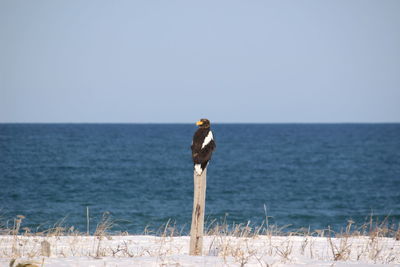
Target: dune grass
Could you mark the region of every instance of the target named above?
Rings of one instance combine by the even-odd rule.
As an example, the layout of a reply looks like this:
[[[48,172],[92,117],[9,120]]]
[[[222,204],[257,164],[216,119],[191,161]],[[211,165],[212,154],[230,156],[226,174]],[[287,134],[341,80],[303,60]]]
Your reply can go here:
[[[369,220],[361,225],[356,225],[355,221],[349,220],[346,227],[337,232],[329,228],[311,231],[310,229],[303,228],[296,231],[284,231],[285,226],[281,227],[268,224],[268,218],[260,225],[252,225],[250,221],[245,224],[229,224],[225,221],[213,220],[207,223],[205,233],[203,255],[220,257],[224,262],[233,262],[241,266],[245,266],[250,263],[259,266],[272,266],[277,263],[289,263],[299,258],[311,260],[348,261],[359,261],[386,264],[391,263],[400,264],[400,224],[389,223],[389,217],[380,222],[375,216],[370,216]],[[18,267],[16,259],[43,259],[42,265],[46,257],[90,257],[98,259],[104,257],[126,258],[153,257],[159,262],[171,261],[171,257],[179,255],[187,255],[189,237],[182,235],[183,229],[179,229],[173,222],[169,221],[156,230],[151,230],[147,227],[143,230],[143,235],[133,236],[126,232],[113,233],[112,228],[115,222],[108,213],[104,213],[101,219],[97,224],[93,235],[77,231],[74,227],[65,227],[65,220],[61,220],[46,230],[36,231],[23,226],[24,216],[20,215],[15,217],[11,226],[1,226],[0,231],[0,258],[9,258]]]

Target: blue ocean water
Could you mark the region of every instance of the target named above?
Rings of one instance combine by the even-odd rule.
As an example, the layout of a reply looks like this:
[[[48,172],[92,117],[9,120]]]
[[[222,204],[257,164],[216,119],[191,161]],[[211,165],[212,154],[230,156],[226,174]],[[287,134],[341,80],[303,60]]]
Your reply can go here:
[[[156,228],[170,219],[185,231],[190,228],[193,191],[193,169],[190,150],[191,139],[197,126],[189,124],[0,124],[0,216],[3,224],[20,214],[25,215],[24,225],[33,228],[52,224],[65,217],[65,223],[86,231],[86,206],[90,211],[91,221],[97,222],[104,211],[108,211],[117,222],[114,230],[128,231],[132,233],[142,233],[146,226]],[[389,215],[392,220],[400,220],[400,124],[214,124],[212,127],[217,147],[208,169],[206,215],[208,221],[225,219],[229,222],[258,224],[265,219],[264,205],[266,205],[270,223],[288,225],[292,228],[308,227],[320,229],[330,226],[337,229],[346,224],[348,218],[362,224],[371,213],[383,217]]]

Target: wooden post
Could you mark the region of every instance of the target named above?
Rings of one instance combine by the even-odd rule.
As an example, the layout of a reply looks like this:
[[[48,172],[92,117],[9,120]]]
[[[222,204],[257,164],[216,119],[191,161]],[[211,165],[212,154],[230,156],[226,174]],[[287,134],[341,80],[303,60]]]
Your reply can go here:
[[[193,202],[192,221],[190,235],[190,248],[189,255],[202,255],[203,242],[204,226],[205,203],[206,191],[206,175],[207,169],[206,167],[200,176],[194,170],[194,197]]]

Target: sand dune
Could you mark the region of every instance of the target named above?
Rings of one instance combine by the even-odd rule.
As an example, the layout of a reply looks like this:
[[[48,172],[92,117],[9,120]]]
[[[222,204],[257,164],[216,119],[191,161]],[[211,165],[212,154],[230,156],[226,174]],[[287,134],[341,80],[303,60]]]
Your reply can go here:
[[[393,238],[375,237],[348,237],[336,238],[301,236],[277,236],[259,235],[251,237],[213,236],[205,236],[204,241],[203,256],[188,256],[189,237],[185,236],[176,237],[138,236],[45,236],[19,236],[5,235],[0,237],[0,266],[8,266],[12,258],[16,259],[14,266],[22,262],[35,264],[39,266],[53,267],[70,266],[193,266],[321,266],[379,266],[383,265],[396,266],[400,265],[400,242]]]

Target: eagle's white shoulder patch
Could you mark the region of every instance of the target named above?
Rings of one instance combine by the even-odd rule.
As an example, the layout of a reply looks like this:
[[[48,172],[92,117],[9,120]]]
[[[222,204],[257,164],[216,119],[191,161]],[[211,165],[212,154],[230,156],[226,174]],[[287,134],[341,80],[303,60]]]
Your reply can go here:
[[[210,144],[211,140],[213,140],[213,135],[211,129],[208,134],[204,140],[204,141],[201,148],[202,150],[209,142]]]
[[[201,167],[201,164],[195,164],[194,168],[196,173],[198,174],[196,175],[201,175],[202,171],[203,171]]]

